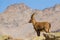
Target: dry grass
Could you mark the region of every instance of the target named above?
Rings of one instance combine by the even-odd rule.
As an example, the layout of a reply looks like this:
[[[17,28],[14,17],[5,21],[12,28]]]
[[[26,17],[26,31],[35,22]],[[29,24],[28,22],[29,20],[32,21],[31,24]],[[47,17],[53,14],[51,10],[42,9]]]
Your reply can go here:
[[[60,32],[55,32],[55,33],[46,33],[44,36],[40,36],[39,38],[38,36],[33,37],[31,40],[60,40]],[[23,39],[16,39],[16,38],[14,38],[7,35],[0,35],[0,40],[23,40]],[[27,39],[29,39],[27,38]],[[25,40],[25,39],[24,40]]]
[[[60,32],[57,32],[53,33],[47,33],[43,36],[38,37],[34,37],[33,40],[60,40]]]

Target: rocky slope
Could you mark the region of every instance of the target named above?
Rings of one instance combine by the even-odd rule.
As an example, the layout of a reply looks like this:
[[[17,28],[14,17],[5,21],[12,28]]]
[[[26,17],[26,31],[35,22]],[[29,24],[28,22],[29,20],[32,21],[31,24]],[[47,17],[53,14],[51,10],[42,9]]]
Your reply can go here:
[[[49,31],[55,31],[60,30],[60,26],[59,28],[60,24],[60,5],[55,5],[54,7],[48,8],[41,11],[38,11],[38,10],[34,12],[36,13],[35,18],[37,21],[47,21],[51,23],[51,30]]]
[[[37,20],[36,21],[40,22],[38,21],[47,21],[51,23],[51,27],[50,31],[54,32],[55,30],[55,32],[60,30],[60,26],[59,28],[60,24],[60,5],[56,5],[53,7],[42,10],[43,11],[39,10],[31,9],[31,8],[22,3],[20,4],[14,4],[8,7],[7,8],[1,15],[0,13],[0,34],[10,35],[15,38],[19,38],[26,39],[26,38],[30,39],[35,36],[36,36],[36,33],[33,27],[32,23],[28,23],[31,18],[31,16],[35,11],[35,16],[33,17]]]

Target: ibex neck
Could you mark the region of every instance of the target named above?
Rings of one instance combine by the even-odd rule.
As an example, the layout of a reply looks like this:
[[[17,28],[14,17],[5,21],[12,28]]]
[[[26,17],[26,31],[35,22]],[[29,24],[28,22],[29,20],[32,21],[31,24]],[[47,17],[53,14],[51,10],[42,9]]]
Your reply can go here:
[[[35,25],[36,21],[34,20],[32,20],[33,25]]]

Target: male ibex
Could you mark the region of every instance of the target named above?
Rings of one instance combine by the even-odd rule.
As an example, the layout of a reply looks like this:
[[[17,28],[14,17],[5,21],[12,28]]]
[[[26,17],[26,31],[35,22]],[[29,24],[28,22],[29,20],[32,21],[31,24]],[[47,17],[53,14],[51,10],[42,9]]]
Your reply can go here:
[[[49,32],[49,30],[51,26],[51,24],[47,22],[37,22],[34,18],[34,13],[31,17],[31,21],[30,19],[29,23],[32,23],[36,32],[37,32],[37,36],[40,36],[40,32],[43,31],[47,32],[45,33]]]

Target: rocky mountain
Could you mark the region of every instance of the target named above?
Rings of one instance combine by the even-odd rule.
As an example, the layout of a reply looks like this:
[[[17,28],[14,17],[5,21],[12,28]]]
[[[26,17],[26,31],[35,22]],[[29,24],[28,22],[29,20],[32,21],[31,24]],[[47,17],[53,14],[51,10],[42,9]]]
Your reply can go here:
[[[29,7],[23,3],[19,4],[13,4],[8,7],[7,8],[4,12],[0,14],[0,34],[10,35],[15,38],[19,38],[26,39],[27,38],[31,40],[32,37],[36,36],[36,33],[31,22],[30,24],[29,21],[31,19],[31,15],[34,13],[35,13],[34,17],[36,21],[40,22],[45,21],[47,21],[51,23],[51,27],[50,31],[52,32],[60,30],[60,26],[59,28],[60,24],[60,5],[56,5],[53,7],[44,9],[44,10],[33,9]]]
[[[54,7],[48,8],[41,11],[35,11],[36,13],[35,17],[37,21],[47,21],[51,23],[51,30],[49,31],[53,31],[60,30],[60,26],[59,28],[60,24],[60,5],[55,5]]]

